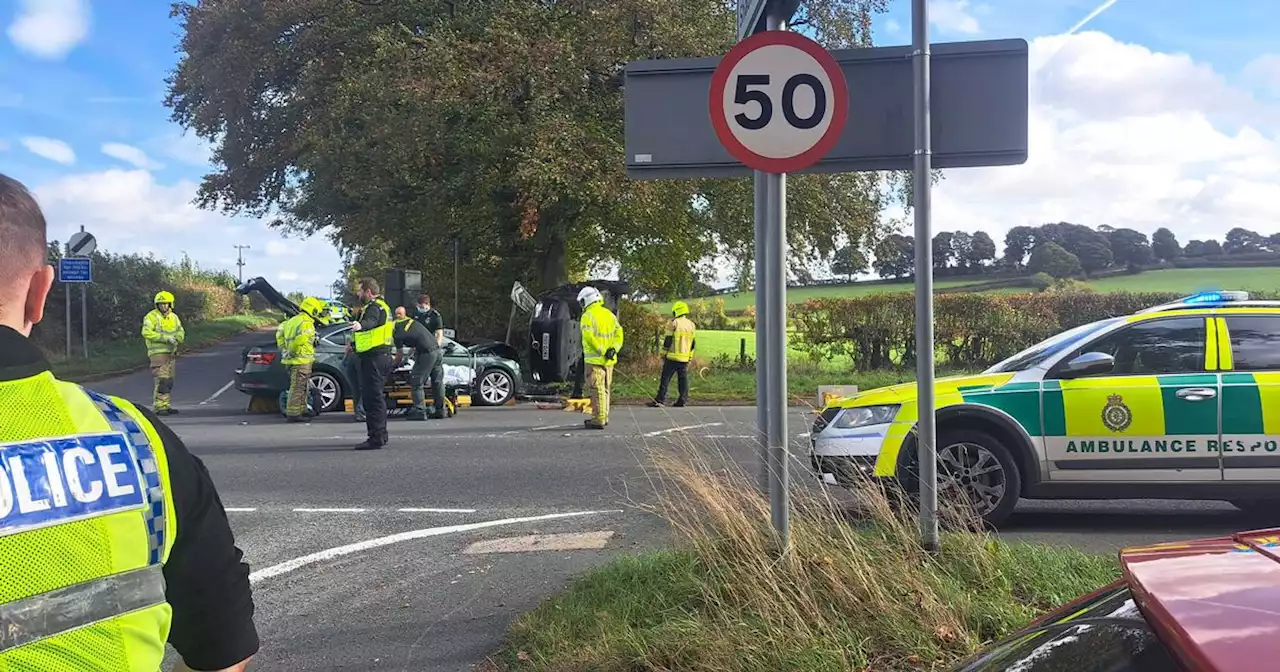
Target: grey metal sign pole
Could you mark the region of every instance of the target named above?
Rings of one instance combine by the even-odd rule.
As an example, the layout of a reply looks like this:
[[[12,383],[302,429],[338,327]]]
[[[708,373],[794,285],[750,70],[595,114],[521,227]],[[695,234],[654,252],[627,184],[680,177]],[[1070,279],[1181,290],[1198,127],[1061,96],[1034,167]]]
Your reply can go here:
[[[757,254],[764,253],[764,277],[757,282],[757,292],[764,291],[763,331],[765,344],[764,357],[769,393],[766,407],[770,504],[772,522],[782,549],[789,547],[789,477],[787,409],[786,253],[787,249],[786,226],[786,173],[764,175],[764,216],[756,219],[764,223],[763,248],[757,248]],[[786,30],[785,18],[777,5],[767,7],[766,30]]]
[[[937,516],[937,470],[934,386],[934,341],[931,224],[930,220],[931,188],[930,52],[929,48],[927,0],[913,0],[912,25],[913,38],[915,147],[913,168],[915,247],[915,276],[918,425],[917,444],[918,449],[920,490],[920,510],[919,521],[922,546],[929,551],[939,551],[939,534]]]
[[[770,475],[768,441],[770,425],[768,411],[771,386],[768,370],[764,365],[767,342],[767,332],[765,328],[766,302],[765,290],[766,224],[764,219],[768,203],[766,199],[766,182],[769,176],[761,171],[754,171],[754,207],[755,263],[756,352],[757,432],[758,449],[759,487],[762,493],[768,493],[770,485]]]

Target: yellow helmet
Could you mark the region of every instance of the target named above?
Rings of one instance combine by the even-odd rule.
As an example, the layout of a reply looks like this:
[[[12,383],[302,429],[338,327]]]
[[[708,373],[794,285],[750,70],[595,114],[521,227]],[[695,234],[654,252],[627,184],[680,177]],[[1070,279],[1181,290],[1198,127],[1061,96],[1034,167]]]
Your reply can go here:
[[[156,304],[167,303],[172,306],[174,302],[174,298],[173,294],[167,291],[160,291],[155,295],[153,303]]]
[[[672,312],[674,317],[680,317],[689,314],[690,310],[688,304],[683,301],[676,301],[672,307]]]
[[[322,313],[325,305],[317,298],[308,296],[299,304],[299,309],[304,313],[314,318],[319,318]]]

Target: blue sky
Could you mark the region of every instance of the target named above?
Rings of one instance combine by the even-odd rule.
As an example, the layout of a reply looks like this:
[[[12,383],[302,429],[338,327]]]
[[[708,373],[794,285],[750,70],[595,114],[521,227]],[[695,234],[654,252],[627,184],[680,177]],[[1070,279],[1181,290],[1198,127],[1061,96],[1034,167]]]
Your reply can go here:
[[[1031,160],[1022,167],[951,171],[935,191],[936,230],[987,230],[998,242],[1010,226],[1057,221],[1128,226],[1147,232],[1168,225],[1182,238],[1221,236],[1232,225],[1280,229],[1280,126],[1280,10],[1273,1],[1117,0],[1073,36],[1062,35],[1100,5],[1096,0],[932,0],[933,41],[1023,37],[1032,43]],[[168,120],[164,79],[176,61],[177,27],[162,0],[3,0],[0,9],[0,168],[34,188],[49,214],[53,237],[62,239],[82,225],[97,235],[103,250],[152,253],[175,260],[185,252],[205,266],[234,270],[235,244],[247,244],[245,275],[263,275],[283,289],[325,294],[341,268],[337,253],[327,239],[287,240],[261,222],[198,210],[189,204],[209,159],[207,146]],[[879,45],[909,43],[910,3],[898,0],[875,22]]]

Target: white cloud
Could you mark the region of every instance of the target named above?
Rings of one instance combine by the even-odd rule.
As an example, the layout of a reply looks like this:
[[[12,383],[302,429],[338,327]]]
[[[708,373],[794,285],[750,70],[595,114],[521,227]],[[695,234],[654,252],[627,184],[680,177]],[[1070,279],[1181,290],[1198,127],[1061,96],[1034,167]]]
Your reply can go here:
[[[1280,230],[1280,111],[1229,83],[1225,76],[1185,55],[1154,52],[1140,45],[1121,43],[1102,33],[1088,32],[1075,35],[1038,38],[1031,43],[1031,92],[1029,160],[1023,166],[949,170],[935,190],[933,220],[934,230],[986,230],[999,244],[1010,227],[1064,221],[1094,226],[1131,227],[1149,234],[1159,227],[1169,227],[1183,243],[1194,238],[1222,238],[1229,229],[1240,226],[1268,234]]]
[[[78,44],[88,37],[90,25],[90,9],[88,0],[22,0],[22,9],[7,29],[8,36],[18,49],[38,58],[54,60],[62,59]]]
[[[1246,65],[1242,72],[1242,76],[1245,83],[1261,89],[1271,95],[1280,95],[1280,55],[1274,54],[1263,54]]]
[[[76,158],[74,150],[66,143],[60,140],[33,136],[21,138],[21,142],[28,151],[48,160],[67,165],[75,164]]]
[[[888,34],[897,34],[901,32],[902,28],[901,24],[895,20],[889,18],[884,25],[885,29]]]
[[[130,164],[134,167],[149,170],[155,170],[163,168],[163,164],[154,161],[142,150],[132,146],[120,143],[106,143],[100,148],[103,154]]]
[[[265,248],[266,256],[275,258],[299,256],[302,252],[299,246],[280,240],[273,240],[268,242]]]
[[[31,185],[50,223],[50,239],[62,240],[81,226],[95,235],[102,250],[117,253],[153,253],[160,258],[177,261],[185,250],[202,267],[236,272],[234,245],[251,245],[244,253],[244,277],[262,276],[273,282],[290,282],[289,288],[327,295],[329,285],[341,269],[341,258],[330,241],[323,237],[284,239],[262,221],[230,218],[192,205],[199,185],[193,181],[161,182],[149,171],[115,169],[98,172],[70,174],[47,182]],[[291,256],[271,257],[267,250],[291,250]]]
[[[981,31],[978,20],[971,13],[969,0],[929,0],[929,19],[930,23],[943,31],[971,35],[977,34]]]

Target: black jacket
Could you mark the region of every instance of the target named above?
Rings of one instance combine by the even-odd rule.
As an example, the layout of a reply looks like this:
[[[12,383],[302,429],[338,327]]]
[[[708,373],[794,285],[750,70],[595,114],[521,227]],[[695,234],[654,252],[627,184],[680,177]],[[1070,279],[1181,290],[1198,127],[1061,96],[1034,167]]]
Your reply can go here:
[[[431,352],[439,349],[439,345],[434,335],[427,330],[420,322],[409,319],[396,322],[394,333],[394,342],[396,347],[413,347],[418,354]]]
[[[166,582],[166,598],[172,608],[173,618],[168,640],[193,669],[224,669],[258,652],[259,640],[253,620],[254,606],[242,551],[237,548],[225,511],[209,474],[200,459],[191,454],[178,436],[148,409],[138,406],[139,410],[155,428],[164,445],[177,521],[177,536],[162,571]],[[19,380],[50,370],[50,366],[36,346],[16,331],[0,325],[0,382]]]

